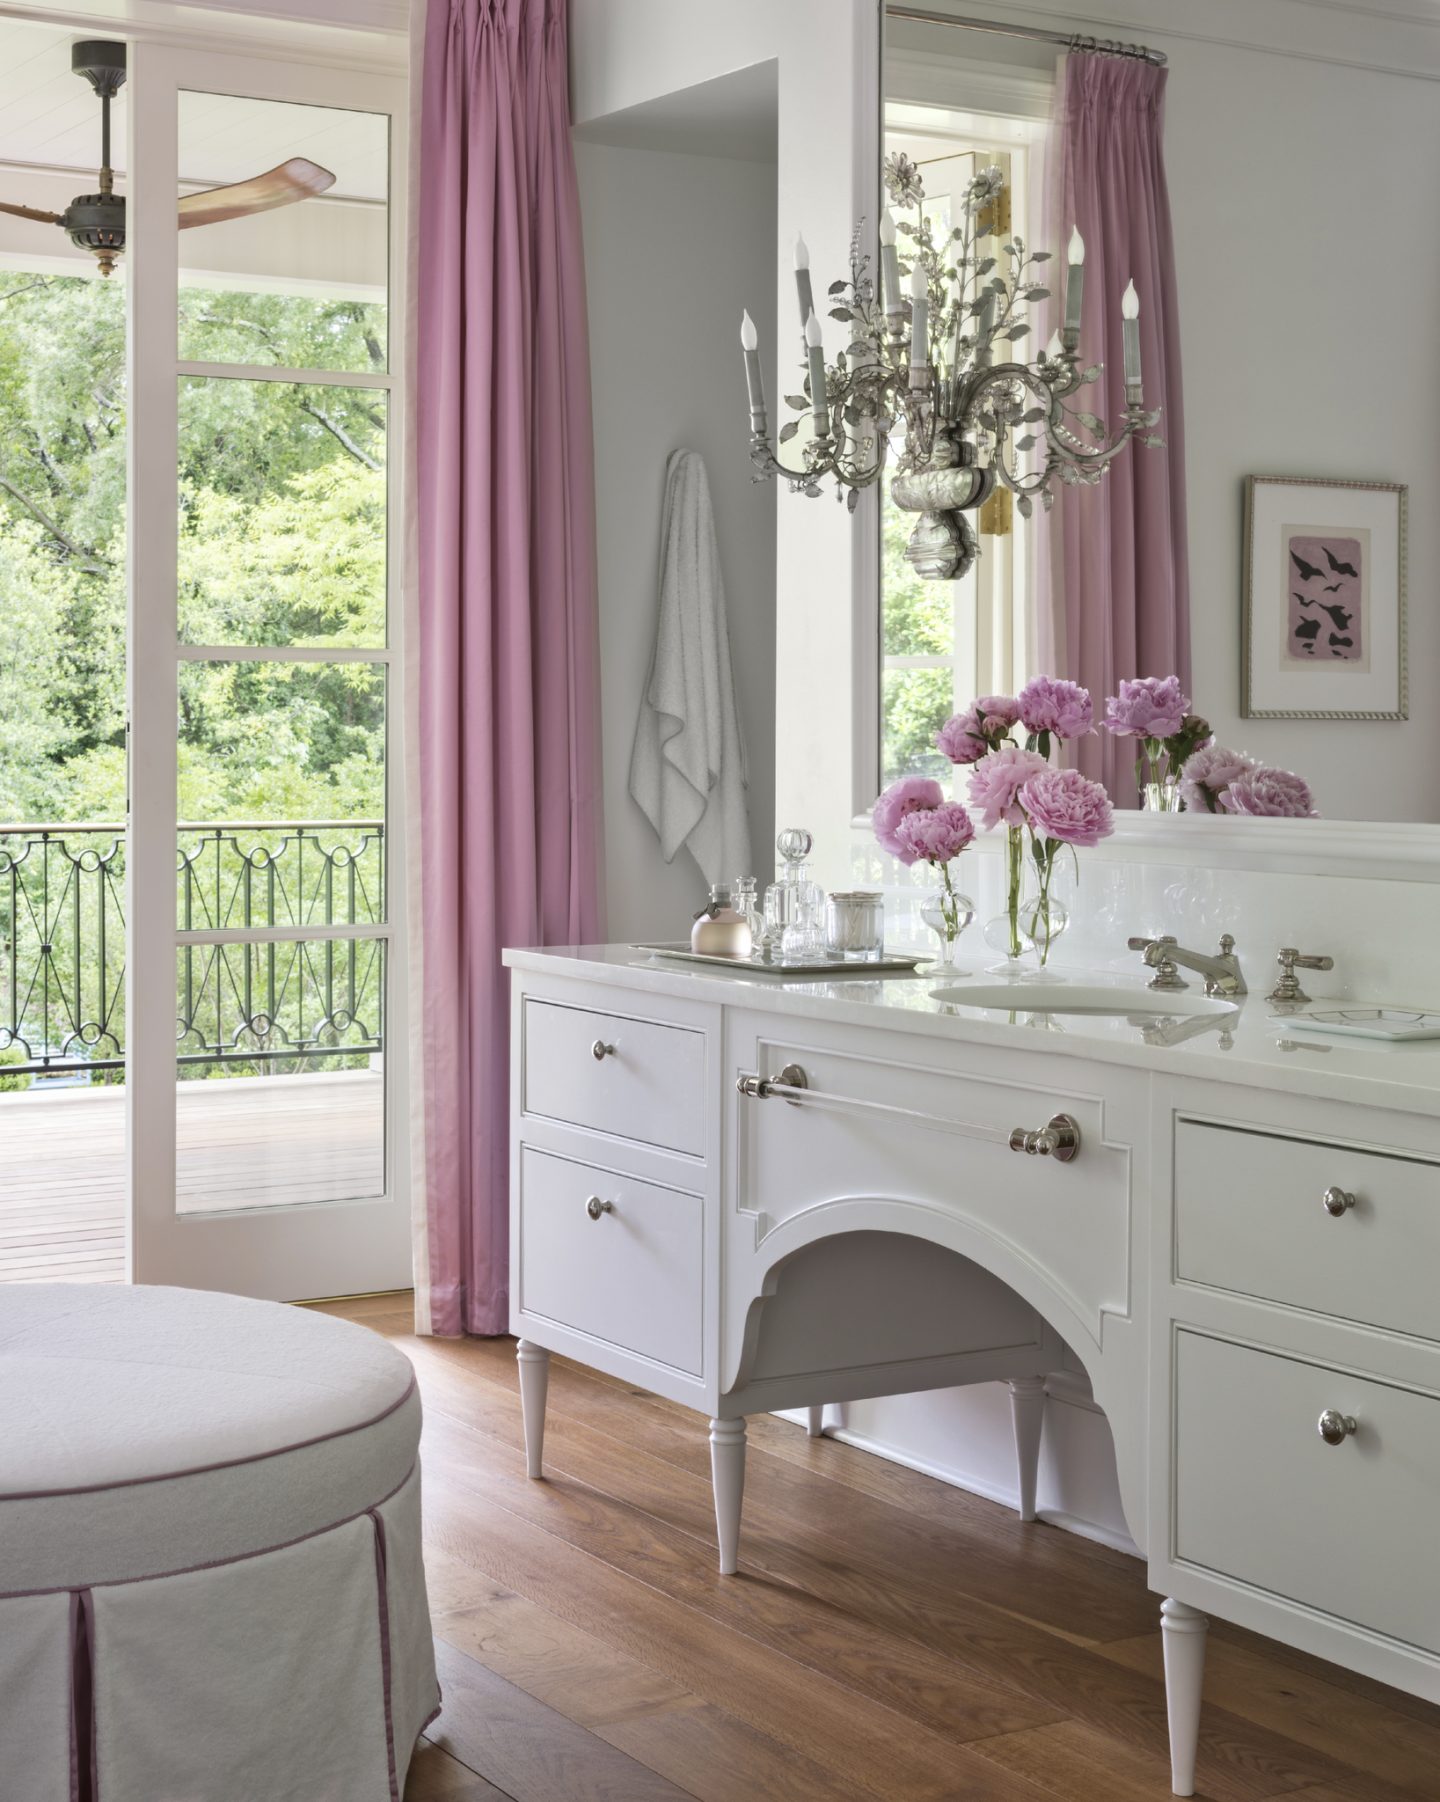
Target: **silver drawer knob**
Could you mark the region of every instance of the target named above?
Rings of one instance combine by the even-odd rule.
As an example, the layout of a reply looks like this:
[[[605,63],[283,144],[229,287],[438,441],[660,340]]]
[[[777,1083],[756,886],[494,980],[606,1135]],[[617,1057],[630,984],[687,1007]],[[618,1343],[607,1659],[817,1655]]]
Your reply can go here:
[[[1323,1192],[1322,1203],[1327,1214],[1337,1218],[1341,1217],[1357,1203],[1355,1194],[1338,1186],[1332,1185]]]
[[[615,1053],[616,1047],[597,1038],[590,1047],[592,1057],[598,1062]]]
[[[1332,1409],[1327,1409],[1320,1415],[1317,1425],[1320,1436],[1327,1445],[1338,1446],[1357,1431],[1356,1417],[1344,1415]]]
[[[588,1199],[586,1203],[586,1212],[591,1220],[597,1221],[605,1214],[613,1212],[614,1208],[613,1201],[592,1195]]]

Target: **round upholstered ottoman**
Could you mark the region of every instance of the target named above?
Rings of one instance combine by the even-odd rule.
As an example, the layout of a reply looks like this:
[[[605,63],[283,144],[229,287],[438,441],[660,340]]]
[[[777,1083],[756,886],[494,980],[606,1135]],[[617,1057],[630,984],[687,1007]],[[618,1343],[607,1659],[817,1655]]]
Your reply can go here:
[[[413,1745],[439,1704],[420,1545],[419,1403],[409,1362],[381,1338],[346,1321],[276,1304],[180,1289],[47,1285],[0,1287],[0,1796],[31,1802],[399,1802]]]

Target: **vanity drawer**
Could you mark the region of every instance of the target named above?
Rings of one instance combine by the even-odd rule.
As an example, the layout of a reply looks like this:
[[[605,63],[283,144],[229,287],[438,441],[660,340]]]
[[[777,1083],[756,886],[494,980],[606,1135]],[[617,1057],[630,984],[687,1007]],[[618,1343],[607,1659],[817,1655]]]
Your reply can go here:
[[[1244,1294],[1397,1332],[1440,1340],[1440,1165],[1353,1148],[1181,1120],[1176,1125],[1176,1272],[1179,1280]]]
[[[705,1142],[705,1034],[698,1029],[570,1006],[526,997],[523,1014],[523,1112],[695,1157],[703,1157]]]
[[[1098,1342],[1105,1311],[1123,1313],[1129,1304],[1131,1180],[1129,1149],[1106,1132],[1104,1101],[1095,1095],[1015,1079],[993,1062],[984,1074],[869,1057],[776,1034],[758,1038],[752,1067],[768,1074],[799,1065],[814,1099],[803,1104],[739,1096],[734,1187],[738,1207],[758,1215],[761,1239],[797,1215],[849,1200],[906,1206],[919,1228],[927,1221],[942,1232],[949,1221],[999,1247],[1070,1304]],[[1080,1128],[1081,1146],[1073,1161],[1015,1154],[1008,1143],[1013,1128],[1034,1131],[1058,1114],[1070,1115]]]
[[[1183,1330],[1176,1336],[1175,1557],[1432,1652],[1440,1652],[1440,1562],[1435,1549],[1436,1498],[1440,1493],[1440,1399]],[[1354,1435],[1328,1445],[1317,1428],[1327,1409],[1355,1420]]]
[[[570,1328],[697,1377],[702,1371],[703,1199],[698,1195],[650,1184],[608,1169],[556,1156],[526,1145],[519,1157],[517,1292],[520,1312]]]

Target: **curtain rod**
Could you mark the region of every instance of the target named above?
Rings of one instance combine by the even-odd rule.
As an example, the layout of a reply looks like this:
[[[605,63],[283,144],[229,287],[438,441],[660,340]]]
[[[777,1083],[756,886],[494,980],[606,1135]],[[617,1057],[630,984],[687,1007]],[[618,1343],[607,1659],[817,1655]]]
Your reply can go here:
[[[1136,58],[1161,67],[1166,66],[1168,60],[1165,54],[1142,45],[1097,38],[1083,34],[1068,34],[1040,28],[937,12],[895,4],[886,4],[885,11],[888,17],[922,23],[940,25],[1038,41],[1076,52]]]

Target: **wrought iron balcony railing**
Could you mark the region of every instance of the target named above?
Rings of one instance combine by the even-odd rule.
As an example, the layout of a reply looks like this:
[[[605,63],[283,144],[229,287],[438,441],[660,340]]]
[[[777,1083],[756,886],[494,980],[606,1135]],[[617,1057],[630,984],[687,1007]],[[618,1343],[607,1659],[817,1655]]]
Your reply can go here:
[[[0,824],[0,1075],[122,1072],[124,1067],[124,828],[113,824]],[[200,1065],[245,1065],[266,1072],[365,1059],[383,1049],[384,941],[362,934],[341,939],[300,939],[258,943],[184,944],[177,948],[177,1060],[183,1074],[204,1075]],[[378,926],[384,919],[385,865],[382,821],[182,823],[177,833],[177,927],[191,933],[262,927]]]

